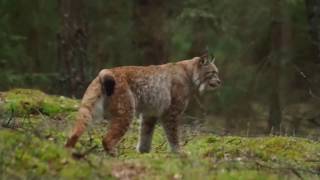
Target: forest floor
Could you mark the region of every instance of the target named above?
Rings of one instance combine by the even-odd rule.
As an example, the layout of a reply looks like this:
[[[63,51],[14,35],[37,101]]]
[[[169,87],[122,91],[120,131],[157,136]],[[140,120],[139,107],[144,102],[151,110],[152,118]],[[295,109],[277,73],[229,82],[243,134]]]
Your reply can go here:
[[[63,147],[69,131],[73,124],[79,101],[63,97],[47,95],[41,91],[16,89],[6,92],[0,93],[0,114],[1,118],[0,135],[0,179],[124,179],[241,179],[245,180],[252,179],[320,179],[320,142],[302,138],[277,136],[254,137],[217,136],[213,134],[184,132],[182,148],[184,153],[177,155],[169,153],[166,141],[161,128],[157,128],[154,137],[152,153],[146,154],[137,154],[135,148],[138,137],[138,123],[134,122],[130,130],[119,146],[119,156],[111,157],[104,153],[101,143],[101,137],[105,134],[107,122],[93,123],[82,137],[75,150],[79,154],[78,158],[72,157],[71,152]]]

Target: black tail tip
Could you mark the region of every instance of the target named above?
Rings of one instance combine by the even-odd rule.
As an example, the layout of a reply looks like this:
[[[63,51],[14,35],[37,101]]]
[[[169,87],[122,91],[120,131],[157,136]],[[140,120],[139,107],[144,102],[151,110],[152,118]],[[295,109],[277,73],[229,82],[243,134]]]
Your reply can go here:
[[[103,89],[107,96],[112,96],[114,94],[115,84],[116,84],[114,78],[110,76],[106,76],[108,77],[105,77],[102,83]]]

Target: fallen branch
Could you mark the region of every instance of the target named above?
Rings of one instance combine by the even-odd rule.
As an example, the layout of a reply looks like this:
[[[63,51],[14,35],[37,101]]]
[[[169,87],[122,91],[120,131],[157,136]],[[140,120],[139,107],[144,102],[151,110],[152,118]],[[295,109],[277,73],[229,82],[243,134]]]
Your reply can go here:
[[[10,115],[7,121],[8,122],[3,122],[2,125],[2,127],[11,129],[15,129],[15,128],[14,124],[13,126],[10,125],[12,120],[14,119],[14,110],[11,106],[10,111]]]
[[[94,150],[99,147],[97,146],[99,145],[96,145],[87,150],[83,153],[75,153],[77,152],[72,153],[72,157],[75,159],[79,159],[77,160],[82,159],[86,159],[84,158]]]
[[[298,73],[305,81],[307,84],[308,88],[308,92],[310,96],[318,100],[320,100],[320,96],[316,95],[313,90],[312,85],[306,74],[299,68],[296,64],[292,63],[295,69]]]

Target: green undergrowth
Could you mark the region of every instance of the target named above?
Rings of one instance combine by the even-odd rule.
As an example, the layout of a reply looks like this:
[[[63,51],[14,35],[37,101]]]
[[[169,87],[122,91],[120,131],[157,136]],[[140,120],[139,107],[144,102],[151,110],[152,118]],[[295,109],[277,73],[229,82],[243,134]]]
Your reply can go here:
[[[0,179],[220,179],[224,180],[235,179],[264,179],[268,180],[279,179],[319,179],[320,167],[320,143],[308,139],[292,137],[258,137],[254,138],[244,137],[224,137],[207,134],[192,135],[184,134],[182,149],[182,153],[178,155],[169,153],[167,144],[162,129],[157,127],[154,136],[152,153],[146,154],[137,154],[135,149],[138,138],[138,124],[135,120],[126,136],[119,145],[117,157],[111,157],[105,154],[101,144],[101,138],[106,132],[108,122],[98,123],[93,123],[79,141],[75,150],[71,152],[63,147],[70,129],[74,122],[74,117],[79,101],[57,96],[49,96],[40,91],[16,89],[5,93],[1,93],[0,98],[1,121],[0,134]],[[86,155],[76,159],[70,156],[74,152],[79,155]]]
[[[31,114],[41,114],[46,115],[51,117],[57,115],[61,113],[67,113],[75,111],[78,107],[79,102],[77,100],[66,98],[62,96],[50,96],[38,90],[20,89],[16,89],[0,94],[4,100],[4,105],[3,107],[6,112],[10,113],[14,113],[15,116],[27,116]]]

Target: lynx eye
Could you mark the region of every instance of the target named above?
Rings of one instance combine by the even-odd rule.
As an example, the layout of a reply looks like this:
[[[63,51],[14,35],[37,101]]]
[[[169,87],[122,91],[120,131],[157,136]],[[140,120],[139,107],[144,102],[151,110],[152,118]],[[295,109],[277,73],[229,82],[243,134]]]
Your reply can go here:
[[[206,72],[206,76],[213,76],[217,74],[217,72],[215,71],[211,71],[207,73]]]

